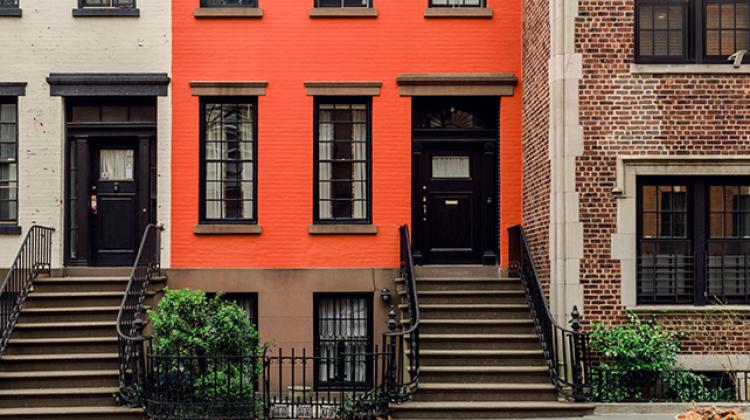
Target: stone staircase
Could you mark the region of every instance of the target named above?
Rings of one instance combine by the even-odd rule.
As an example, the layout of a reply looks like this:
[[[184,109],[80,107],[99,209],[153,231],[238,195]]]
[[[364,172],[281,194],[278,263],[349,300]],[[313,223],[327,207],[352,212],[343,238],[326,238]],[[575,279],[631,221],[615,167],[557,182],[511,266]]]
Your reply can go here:
[[[21,313],[4,354],[0,359],[0,418],[25,419],[144,419],[143,410],[119,407],[112,396],[118,392],[118,349],[116,329],[116,318],[129,279],[130,269],[80,269],[65,269],[64,277],[41,277],[36,280]],[[162,281],[152,285],[152,290],[162,289]],[[152,300],[155,292],[151,291],[147,304]]]
[[[512,418],[572,417],[588,414],[593,410],[593,405],[559,401],[548,370],[520,280],[515,278],[500,278],[498,267],[462,266],[428,266],[417,268],[417,288],[421,314],[420,343],[421,378],[418,391],[413,395],[412,401],[392,406],[393,419],[489,419]],[[401,305],[404,324],[409,324],[405,305]],[[404,285],[402,281],[398,286],[401,297],[405,296]]]

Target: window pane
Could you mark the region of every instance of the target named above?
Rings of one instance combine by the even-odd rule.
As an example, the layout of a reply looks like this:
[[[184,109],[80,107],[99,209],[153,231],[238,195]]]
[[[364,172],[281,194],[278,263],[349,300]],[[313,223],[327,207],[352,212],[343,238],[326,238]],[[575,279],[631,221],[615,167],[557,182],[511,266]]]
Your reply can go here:
[[[366,220],[369,216],[366,211],[368,196],[367,186],[369,154],[368,150],[369,134],[367,104],[361,103],[348,104],[344,103],[318,103],[318,146],[317,199],[318,211],[316,215],[318,220]]]
[[[432,158],[432,178],[470,178],[470,157],[466,156],[436,156]]]
[[[107,181],[133,181],[133,177],[134,151],[129,149],[100,149],[99,179]]]
[[[255,188],[254,172],[255,168],[254,156],[255,140],[254,124],[255,118],[255,103],[214,103],[204,103],[204,112],[206,123],[203,143],[205,160],[204,165],[204,188],[205,218],[211,220],[254,220]]]
[[[747,48],[750,43],[748,36],[750,24],[750,6],[746,0],[726,0],[722,1],[712,0],[706,0],[705,33],[705,55],[710,56],[728,56],[739,50]]]
[[[316,341],[315,349],[318,357],[316,369],[318,373],[318,386],[366,385],[369,375],[366,354],[372,346],[372,338],[370,334],[371,319],[368,299],[363,297],[341,297],[320,298],[317,302],[316,313],[318,335]]]

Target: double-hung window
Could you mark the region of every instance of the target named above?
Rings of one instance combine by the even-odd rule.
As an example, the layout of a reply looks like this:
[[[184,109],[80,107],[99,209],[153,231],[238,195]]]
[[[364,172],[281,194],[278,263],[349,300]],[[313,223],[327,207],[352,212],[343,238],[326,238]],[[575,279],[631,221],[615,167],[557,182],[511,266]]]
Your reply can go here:
[[[429,7],[478,7],[482,8],[486,7],[486,0],[429,0]]]
[[[18,134],[17,111],[17,98],[13,97],[0,97],[0,223],[9,224],[17,224],[18,220]]]
[[[257,145],[257,98],[243,97],[222,98],[204,97],[201,101],[201,148],[200,221],[207,223],[242,223],[253,224],[257,222],[257,189],[256,185],[257,171],[256,163]]]
[[[315,383],[317,388],[358,387],[366,387],[372,380],[371,354],[373,345],[372,308],[372,294],[315,294],[314,299],[315,314],[314,343],[316,361],[315,372]]]
[[[750,0],[637,0],[636,13],[636,61],[643,63],[726,63],[729,56],[741,50],[750,50]],[[750,62],[746,56],[744,63]]]
[[[136,8],[136,0],[79,0],[79,7],[82,8]]]
[[[18,8],[19,6],[19,0],[0,0],[0,8]]]
[[[733,304],[750,304],[750,177],[714,177],[649,178],[639,179],[638,205],[639,209],[637,284],[638,304],[689,304],[698,305],[728,303]]]
[[[370,187],[371,159],[371,98],[346,97],[342,98],[322,97],[315,100],[316,139],[315,150],[314,216],[315,223],[369,223],[371,219]]]
[[[258,0],[201,0],[201,7],[239,7],[258,8]]]
[[[353,8],[362,7],[369,8],[373,7],[373,0],[315,0],[315,7],[324,8],[342,8],[355,7]]]

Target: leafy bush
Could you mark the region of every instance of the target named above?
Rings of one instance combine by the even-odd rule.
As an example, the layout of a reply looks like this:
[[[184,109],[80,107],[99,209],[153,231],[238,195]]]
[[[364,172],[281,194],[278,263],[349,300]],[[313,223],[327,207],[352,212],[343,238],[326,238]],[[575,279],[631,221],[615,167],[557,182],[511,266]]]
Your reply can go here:
[[[600,356],[600,363],[593,373],[595,379],[592,394],[595,399],[606,402],[635,401],[662,399],[670,401],[715,401],[723,398],[725,391],[721,389],[712,390],[709,385],[709,380],[706,376],[683,370],[678,364],[678,355],[681,349],[680,334],[666,330],[660,325],[654,322],[645,322],[630,313],[628,323],[621,326],[608,327],[601,324],[595,324],[590,335],[591,350]]]
[[[167,290],[157,306],[157,311],[149,311],[154,333],[152,348],[153,358],[152,368],[154,392],[175,403],[167,407],[161,407],[162,414],[179,417],[221,417],[235,415],[237,410],[252,411],[253,407],[259,407],[255,398],[255,385],[262,370],[261,358],[266,348],[260,345],[256,328],[249,320],[243,309],[233,302],[224,300],[221,294],[209,298],[203,291],[186,289],[181,290]]]

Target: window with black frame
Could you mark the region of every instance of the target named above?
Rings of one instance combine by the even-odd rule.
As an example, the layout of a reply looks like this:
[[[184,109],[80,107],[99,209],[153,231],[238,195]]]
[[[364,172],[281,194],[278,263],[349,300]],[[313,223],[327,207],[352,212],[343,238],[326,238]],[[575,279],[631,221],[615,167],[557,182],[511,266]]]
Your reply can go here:
[[[750,49],[750,0],[637,0],[636,11],[636,61],[644,63],[726,63],[728,58],[736,52]],[[744,63],[749,62],[746,55]]]
[[[257,187],[255,182],[257,175],[256,159],[257,147],[257,98],[201,98],[201,207],[200,216],[201,222],[212,223],[245,223],[254,224],[257,220]]]
[[[316,294],[314,298],[315,322],[314,340],[315,356],[315,383],[317,388],[337,388],[366,387],[372,380],[371,354],[373,346],[372,307],[372,294]]]
[[[370,223],[370,172],[371,98],[363,98],[319,98],[315,100],[316,114],[316,127],[314,205],[314,219],[316,223]]]
[[[17,111],[17,98],[6,98],[0,97],[0,223],[17,223],[18,219],[18,134]]]
[[[478,7],[482,8],[486,7],[486,0],[429,0],[429,7]]]
[[[322,8],[373,8],[373,0],[315,0],[315,7]]]
[[[0,0],[0,8],[18,8],[19,6],[19,0]]]
[[[241,7],[258,8],[258,0],[201,0],[201,7],[205,7],[209,8],[214,7]]]
[[[697,177],[685,177],[681,179],[657,178],[647,178],[639,180],[639,188],[637,294],[638,304],[692,304],[697,305],[730,303],[737,304],[750,304],[750,179],[744,178]]]
[[[80,0],[79,5],[82,8],[136,8],[136,0]]]

